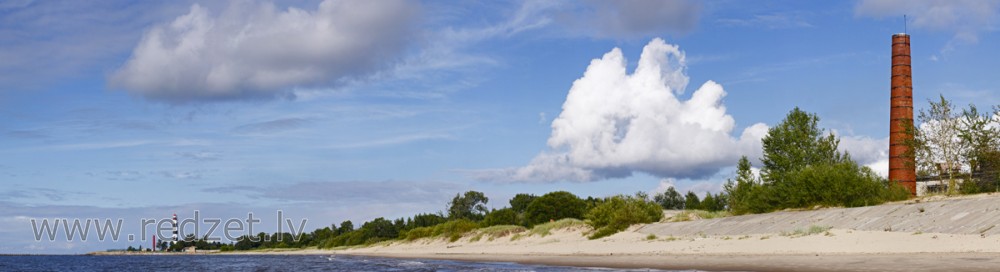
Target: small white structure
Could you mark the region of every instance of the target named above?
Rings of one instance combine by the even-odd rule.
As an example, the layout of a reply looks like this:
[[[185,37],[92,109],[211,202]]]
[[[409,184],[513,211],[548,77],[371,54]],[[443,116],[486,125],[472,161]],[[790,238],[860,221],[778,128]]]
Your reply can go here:
[[[944,178],[946,179],[942,179],[919,181],[916,182],[916,196],[922,196],[927,195],[933,193],[942,193],[947,192],[949,183],[948,179]],[[959,190],[964,180],[959,178],[954,178],[956,186],[955,190]]]

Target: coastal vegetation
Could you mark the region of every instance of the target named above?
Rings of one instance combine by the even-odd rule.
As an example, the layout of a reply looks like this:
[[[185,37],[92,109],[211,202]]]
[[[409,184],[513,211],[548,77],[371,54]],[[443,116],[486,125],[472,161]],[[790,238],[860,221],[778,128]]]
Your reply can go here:
[[[837,206],[852,207],[874,205],[889,201],[906,199],[909,195],[907,190],[882,178],[869,168],[860,165],[851,158],[849,153],[838,151],[839,139],[832,133],[826,133],[818,126],[819,116],[795,108],[777,125],[769,129],[768,134],[762,140],[763,154],[759,176],[753,173],[751,164],[745,156],[738,161],[736,179],[730,179],[724,186],[728,201],[728,208],[734,214],[761,213],[790,208],[809,208],[817,206]]]
[[[470,191],[457,195],[445,205],[445,212],[430,213],[392,220],[380,217],[364,223],[356,228],[351,220],[303,234],[296,240],[288,233],[245,236],[232,244],[207,243],[202,239],[184,243],[177,247],[195,246],[201,249],[246,250],[266,248],[329,248],[365,245],[394,240],[440,239],[452,242],[467,238],[471,241],[491,240],[509,236],[512,241],[530,235],[547,236],[557,229],[576,228],[590,228],[583,233],[592,239],[605,237],[624,230],[633,225],[663,221],[663,210],[685,210],[671,216],[670,221],[683,221],[789,209],[810,209],[818,207],[858,207],[905,199],[911,196],[907,190],[881,177],[869,168],[854,161],[848,153],[840,150],[838,136],[819,127],[819,116],[794,107],[782,121],[770,129],[762,141],[761,167],[756,170],[750,159],[744,156],[739,159],[734,177],[726,181],[721,192],[700,196],[690,190],[683,195],[671,187],[651,197],[644,193],[584,199],[565,191],[550,192],[543,195],[517,194],[509,202],[509,206],[496,209],[488,209],[489,198],[482,192]],[[950,136],[957,144],[954,161],[968,164],[968,178],[974,181],[962,186],[961,193],[1000,190],[995,177],[1000,164],[1000,144],[996,113],[982,114],[973,106],[955,115],[948,101],[943,99],[939,102],[933,102],[930,111],[920,114],[923,123],[954,122],[960,123]],[[910,127],[916,138],[911,144],[921,173],[926,174],[935,169],[925,165],[942,155],[930,151],[945,143],[936,142],[935,137],[945,137]],[[809,235],[826,232],[829,228],[817,226],[787,235]],[[960,173],[938,172],[940,176],[955,178]],[[993,174],[993,178],[971,175],[975,172]]]

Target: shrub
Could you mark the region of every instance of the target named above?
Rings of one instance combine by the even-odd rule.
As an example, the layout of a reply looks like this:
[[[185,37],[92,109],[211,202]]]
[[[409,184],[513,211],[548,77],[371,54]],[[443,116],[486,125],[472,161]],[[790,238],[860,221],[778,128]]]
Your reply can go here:
[[[487,214],[481,224],[482,227],[486,227],[500,225],[517,225],[520,223],[518,219],[518,213],[511,208],[502,208],[504,209],[494,210]]]
[[[586,217],[589,224],[597,231],[589,237],[594,239],[610,235],[621,231],[634,224],[658,222],[662,218],[663,214],[661,207],[656,203],[639,196],[632,196],[620,195],[608,198],[604,202],[587,213]]]
[[[586,203],[582,199],[571,193],[562,191],[548,193],[532,201],[528,206],[525,213],[526,220],[529,226],[566,218],[583,218],[586,207]]]

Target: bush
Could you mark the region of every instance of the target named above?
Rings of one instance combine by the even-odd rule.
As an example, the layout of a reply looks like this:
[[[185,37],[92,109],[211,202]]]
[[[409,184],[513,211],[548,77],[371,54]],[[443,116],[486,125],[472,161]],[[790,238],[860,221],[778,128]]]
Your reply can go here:
[[[548,193],[532,201],[528,206],[525,213],[526,220],[529,226],[566,218],[583,218],[587,204],[581,199],[572,193],[561,191]]]
[[[621,231],[634,224],[658,222],[662,218],[663,214],[661,207],[656,203],[639,196],[632,196],[621,195],[607,198],[603,204],[596,207],[587,213],[586,217],[589,224],[597,231],[589,237],[595,239],[610,235]]]
[[[487,214],[481,224],[482,227],[486,227],[500,225],[517,225],[520,223],[518,219],[518,214],[511,208],[502,208],[504,209],[494,210]]]

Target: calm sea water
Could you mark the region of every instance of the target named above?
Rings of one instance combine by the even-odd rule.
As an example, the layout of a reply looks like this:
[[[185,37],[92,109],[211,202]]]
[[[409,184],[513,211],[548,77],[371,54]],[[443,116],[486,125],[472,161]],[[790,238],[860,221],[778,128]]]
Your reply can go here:
[[[469,262],[455,261],[400,259],[355,256],[289,255],[160,255],[116,256],[87,256],[49,255],[47,256],[0,256],[0,271],[648,271],[646,270],[617,270],[613,269],[528,265],[512,263]]]

